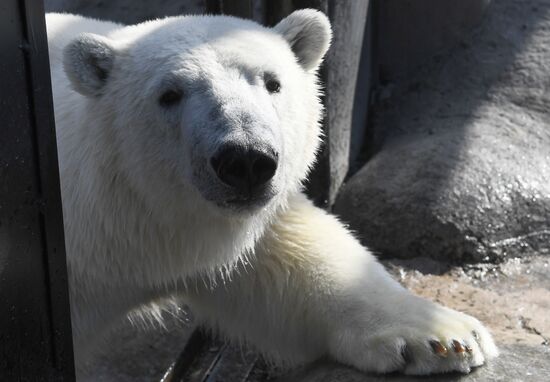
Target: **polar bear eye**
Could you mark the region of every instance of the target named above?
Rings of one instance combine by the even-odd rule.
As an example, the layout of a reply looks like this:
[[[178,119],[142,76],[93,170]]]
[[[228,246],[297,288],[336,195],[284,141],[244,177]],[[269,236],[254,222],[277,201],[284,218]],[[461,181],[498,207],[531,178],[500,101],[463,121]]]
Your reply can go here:
[[[269,93],[277,93],[281,90],[281,85],[279,81],[272,75],[267,75],[267,73],[264,80],[265,86],[265,87]]]
[[[165,91],[160,97],[158,101],[160,105],[160,106],[168,108],[174,106],[180,102],[183,96],[183,94],[180,90],[176,90],[172,89],[171,90]]]

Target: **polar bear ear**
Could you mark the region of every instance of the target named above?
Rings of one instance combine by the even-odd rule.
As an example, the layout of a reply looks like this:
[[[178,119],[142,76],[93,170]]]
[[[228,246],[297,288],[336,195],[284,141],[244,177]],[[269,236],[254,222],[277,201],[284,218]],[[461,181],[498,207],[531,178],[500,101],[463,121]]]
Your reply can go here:
[[[326,15],[319,11],[311,9],[302,9],[294,12],[278,23],[273,29],[281,34],[288,42],[292,50],[297,57],[300,64],[306,71],[316,70],[321,63],[323,58],[329,47],[332,36],[332,32],[329,20]]]
[[[65,71],[74,89],[83,95],[88,96],[96,97],[102,94],[103,89],[113,67],[115,56],[115,51],[110,40],[102,36],[89,33],[85,33],[80,35],[66,46],[63,53],[63,63]]]

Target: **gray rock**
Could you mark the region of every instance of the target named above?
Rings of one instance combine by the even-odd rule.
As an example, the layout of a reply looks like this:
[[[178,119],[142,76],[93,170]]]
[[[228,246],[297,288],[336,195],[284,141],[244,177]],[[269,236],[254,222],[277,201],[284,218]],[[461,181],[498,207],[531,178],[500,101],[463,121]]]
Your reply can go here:
[[[491,4],[483,24],[471,37],[446,57],[435,60],[409,82],[386,88],[386,99],[379,102],[374,134],[375,156],[344,186],[334,209],[356,231],[366,244],[383,256],[400,257],[424,256],[455,261],[477,261],[500,260],[508,256],[550,252],[550,101],[550,77],[548,73],[550,58],[550,1],[502,0]]]
[[[501,348],[501,355],[487,365],[476,369],[468,375],[454,374],[444,374],[421,378],[421,381],[440,382],[458,381],[463,382],[496,382],[547,381],[550,374],[550,349],[546,347],[512,346]],[[418,381],[420,378],[394,374],[386,376],[372,375],[366,375],[341,365],[326,363],[319,363],[304,370],[297,371],[292,375],[283,377],[280,382],[382,382],[397,382]]]

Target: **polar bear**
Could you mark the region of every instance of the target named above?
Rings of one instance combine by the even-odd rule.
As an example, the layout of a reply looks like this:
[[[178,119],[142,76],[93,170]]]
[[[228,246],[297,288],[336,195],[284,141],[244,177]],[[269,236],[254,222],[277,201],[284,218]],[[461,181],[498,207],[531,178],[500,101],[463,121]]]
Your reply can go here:
[[[320,140],[321,92],[316,73],[331,41],[331,28],[327,17],[315,10],[297,10],[271,29],[254,22],[226,16],[191,16],[171,17],[128,26],[66,14],[47,14],[47,21],[68,262],[71,310],[77,368],[112,323],[143,304],[177,294],[188,302],[198,320],[234,340],[247,342],[272,360],[292,365],[328,356],[364,371],[384,373],[395,371],[417,374],[457,371],[466,373],[498,353],[489,332],[476,319],[411,294],[392,278],[375,259],[335,217],[314,206],[302,193],[302,184],[314,162]]]

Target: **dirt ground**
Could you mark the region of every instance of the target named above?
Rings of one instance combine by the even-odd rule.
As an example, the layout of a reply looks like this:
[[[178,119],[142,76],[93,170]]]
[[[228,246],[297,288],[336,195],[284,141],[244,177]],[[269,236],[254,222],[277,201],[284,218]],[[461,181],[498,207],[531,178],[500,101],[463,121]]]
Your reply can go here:
[[[389,260],[383,262],[397,280],[417,294],[477,317],[488,327],[494,336],[500,351],[500,356],[482,367],[475,369],[469,375],[453,374],[445,374],[428,377],[409,377],[396,373],[389,375],[366,375],[352,369],[325,361],[289,373],[280,377],[276,382],[409,382],[423,380],[434,382],[446,382],[450,381],[463,382],[550,382],[550,258],[546,256],[535,256],[521,259],[514,258],[498,265],[490,264],[480,264],[455,267],[425,258],[416,258],[409,260]]]
[[[488,326],[500,345],[509,345],[550,346],[550,259],[544,256],[522,259],[516,258],[499,265],[489,264],[481,264],[459,267],[449,267],[428,259],[420,258],[407,261],[387,261],[386,266],[401,283],[418,294],[450,307],[475,316]]]

